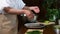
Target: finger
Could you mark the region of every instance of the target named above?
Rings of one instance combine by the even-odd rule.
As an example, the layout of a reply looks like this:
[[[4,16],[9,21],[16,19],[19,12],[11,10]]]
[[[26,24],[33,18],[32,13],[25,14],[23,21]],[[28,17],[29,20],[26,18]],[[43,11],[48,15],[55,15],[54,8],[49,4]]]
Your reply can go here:
[[[41,11],[38,9],[34,9],[35,14],[36,13],[39,13]]]
[[[30,14],[28,17],[29,21],[30,20],[34,18],[34,15]]]

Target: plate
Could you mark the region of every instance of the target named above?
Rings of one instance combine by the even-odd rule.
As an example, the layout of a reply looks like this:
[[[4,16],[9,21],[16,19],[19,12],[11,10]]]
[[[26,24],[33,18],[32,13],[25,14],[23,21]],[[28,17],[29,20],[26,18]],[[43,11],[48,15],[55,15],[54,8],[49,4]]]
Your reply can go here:
[[[44,28],[46,26],[44,24],[40,23],[28,23],[24,24],[25,27],[30,28]]]

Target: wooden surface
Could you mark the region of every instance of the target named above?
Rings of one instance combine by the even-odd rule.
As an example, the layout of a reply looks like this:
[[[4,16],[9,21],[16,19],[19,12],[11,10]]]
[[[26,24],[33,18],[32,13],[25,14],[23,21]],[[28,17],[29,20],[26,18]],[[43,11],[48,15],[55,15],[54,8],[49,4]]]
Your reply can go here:
[[[54,29],[52,25],[48,26],[44,29],[44,30],[43,34],[56,34],[54,31]]]
[[[44,34],[55,34],[54,30],[52,25],[48,25],[50,26],[45,27],[43,33]],[[23,26],[22,29],[21,27],[18,33],[19,34],[25,34],[25,33],[28,29]]]

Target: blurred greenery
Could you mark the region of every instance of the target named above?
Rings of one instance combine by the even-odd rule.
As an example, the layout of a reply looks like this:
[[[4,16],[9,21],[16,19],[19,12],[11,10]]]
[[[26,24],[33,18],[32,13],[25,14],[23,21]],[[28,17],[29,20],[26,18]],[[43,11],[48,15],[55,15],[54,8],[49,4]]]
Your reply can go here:
[[[57,17],[58,19],[59,15],[58,9],[47,9],[46,17],[47,17],[49,21],[55,21],[56,19]]]
[[[57,0],[45,0],[42,2],[42,6],[46,8],[47,9],[48,8],[52,8],[55,7],[56,9]],[[53,6],[54,7],[52,7],[52,6]]]
[[[45,0],[42,2],[42,6],[46,9],[47,12],[45,16],[47,20],[51,21],[55,21],[57,19],[55,18],[60,18],[60,13],[59,15],[60,9],[58,8],[57,7],[57,0]]]
[[[56,29],[60,29],[60,25],[55,25],[54,28]]]

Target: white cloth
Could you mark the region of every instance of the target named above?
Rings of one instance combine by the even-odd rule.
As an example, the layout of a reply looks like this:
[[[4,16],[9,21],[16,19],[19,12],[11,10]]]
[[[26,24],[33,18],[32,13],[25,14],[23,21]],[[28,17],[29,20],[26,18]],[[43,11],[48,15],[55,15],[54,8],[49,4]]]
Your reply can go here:
[[[25,5],[25,3],[21,0],[0,0],[0,13],[4,13],[2,14],[6,13],[2,10],[4,7],[10,7],[18,9],[22,9]]]

